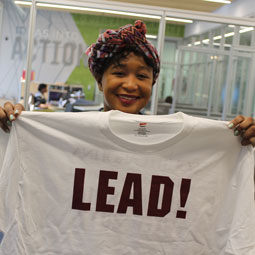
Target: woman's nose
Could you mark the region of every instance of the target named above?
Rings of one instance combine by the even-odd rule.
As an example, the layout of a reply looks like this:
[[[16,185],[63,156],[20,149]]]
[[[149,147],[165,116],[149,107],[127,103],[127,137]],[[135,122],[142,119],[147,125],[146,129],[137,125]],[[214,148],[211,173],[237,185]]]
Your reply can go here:
[[[122,85],[123,88],[129,91],[132,91],[137,90],[138,86],[136,77],[132,76],[134,75],[129,75],[125,80]]]

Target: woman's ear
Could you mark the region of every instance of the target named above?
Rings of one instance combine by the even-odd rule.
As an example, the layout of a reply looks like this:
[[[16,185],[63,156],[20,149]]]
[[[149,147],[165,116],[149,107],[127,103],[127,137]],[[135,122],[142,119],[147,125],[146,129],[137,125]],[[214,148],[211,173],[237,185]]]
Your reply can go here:
[[[98,87],[100,91],[103,91],[103,87],[101,82],[98,82]]]

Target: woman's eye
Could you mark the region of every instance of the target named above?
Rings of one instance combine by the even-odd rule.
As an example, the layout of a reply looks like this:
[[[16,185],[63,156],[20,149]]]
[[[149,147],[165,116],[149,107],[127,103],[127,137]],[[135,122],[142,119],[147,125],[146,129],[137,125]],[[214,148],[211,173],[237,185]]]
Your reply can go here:
[[[139,74],[136,76],[140,79],[147,79],[149,77],[147,75],[143,74]]]
[[[124,76],[124,72],[114,72],[113,74],[117,76]]]

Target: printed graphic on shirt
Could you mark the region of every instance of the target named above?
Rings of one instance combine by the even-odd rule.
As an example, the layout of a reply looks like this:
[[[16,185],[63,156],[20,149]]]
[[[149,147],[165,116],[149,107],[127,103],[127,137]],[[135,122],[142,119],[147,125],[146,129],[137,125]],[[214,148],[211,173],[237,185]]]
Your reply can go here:
[[[158,217],[163,217],[170,213],[174,188],[174,182],[167,176],[152,175],[149,195],[149,201],[148,205],[143,205],[142,190],[142,175],[135,173],[127,173],[119,200],[118,205],[107,204],[107,195],[114,195],[115,187],[109,185],[109,180],[112,179],[117,180],[118,176],[118,172],[114,171],[110,171],[100,170],[97,187],[96,211],[101,212],[115,213],[123,214],[127,213],[127,208],[132,206],[134,215],[144,215]],[[86,193],[86,188],[84,185],[86,169],[76,168],[75,171],[73,193],[72,209],[87,211],[91,211],[91,202],[83,202],[84,187]],[[185,219],[187,213],[184,209],[188,198],[191,184],[191,179],[182,178],[181,183],[180,194],[174,194],[180,196],[180,207],[184,210],[177,210],[176,214],[176,218],[180,218]],[[164,194],[160,200],[160,193]],[[147,206],[147,209],[142,209]]]

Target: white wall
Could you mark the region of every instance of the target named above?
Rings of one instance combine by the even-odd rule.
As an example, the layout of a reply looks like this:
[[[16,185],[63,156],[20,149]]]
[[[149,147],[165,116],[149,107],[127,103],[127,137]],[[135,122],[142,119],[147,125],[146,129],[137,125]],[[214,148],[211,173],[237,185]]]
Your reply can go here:
[[[255,16],[255,0],[236,0],[229,4],[228,4],[220,8],[213,12],[213,13],[226,16],[237,17],[250,17]],[[189,24],[186,26],[185,33],[185,37],[191,36],[192,35],[199,34],[203,33],[220,25],[221,24],[217,24],[202,22],[194,22],[193,24]]]

